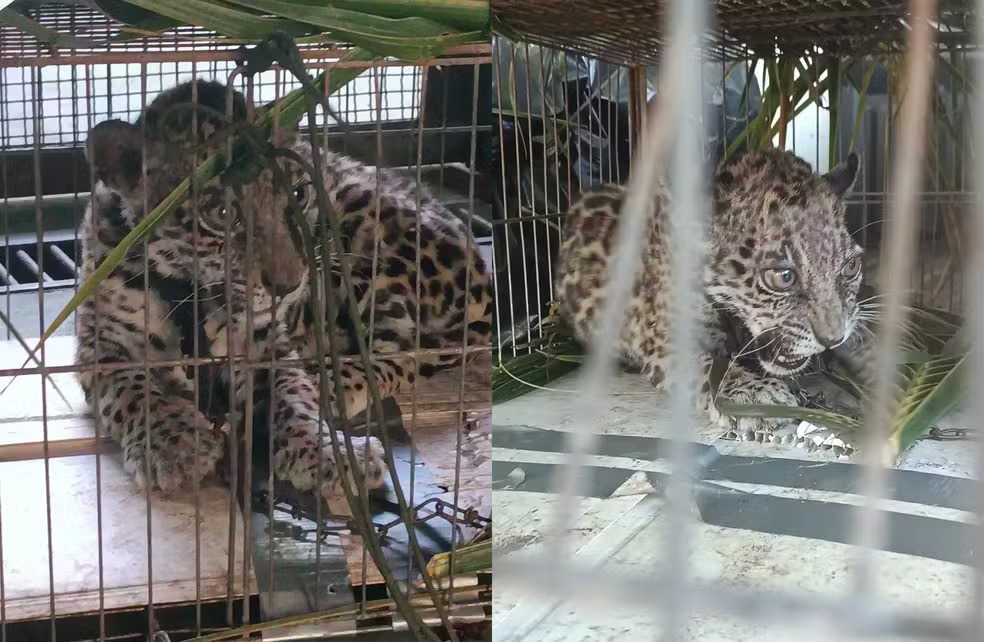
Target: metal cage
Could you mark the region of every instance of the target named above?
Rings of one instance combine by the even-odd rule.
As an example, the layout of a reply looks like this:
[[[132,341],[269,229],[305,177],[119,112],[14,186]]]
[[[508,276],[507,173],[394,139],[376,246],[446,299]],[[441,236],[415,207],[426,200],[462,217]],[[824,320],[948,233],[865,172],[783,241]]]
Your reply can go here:
[[[490,521],[488,345],[457,348],[466,364],[422,380],[384,403],[385,417],[369,414],[349,422],[353,430],[393,436],[394,460],[413,525],[410,530],[400,516],[391,478],[384,495],[363,499],[388,568],[405,594],[414,596],[415,615],[398,610],[344,498],[328,505],[275,481],[262,457],[273,437],[239,438],[233,426],[226,484],[203,484],[170,498],[136,490],[120,463],[120,453],[82,397],[73,352],[74,313],[41,346],[34,364],[26,356],[82,285],[79,227],[95,183],[83,153],[87,130],[110,118],[133,122],[159,93],[191,79],[217,80],[244,93],[250,112],[279,100],[301,84],[279,65],[248,78],[239,67],[237,49],[197,29],[179,29],[164,36],[121,39],[113,44],[57,50],[8,26],[0,32],[0,306],[6,322],[0,328],[0,542],[0,640],[191,639],[241,626],[330,610],[335,615],[263,631],[263,639],[311,639],[377,632],[396,640],[412,627],[411,616],[433,628],[452,622],[459,638],[489,619],[490,577],[483,572],[453,578],[436,607],[419,595],[422,559],[455,550],[486,528]],[[344,62],[345,49],[300,47],[307,72],[354,76],[327,100],[343,124],[318,109],[316,127],[330,149],[425,185],[465,225],[485,261],[491,261],[489,76],[490,48],[464,45],[420,66],[390,60]],[[37,8],[31,15],[48,29],[94,40],[122,34],[117,23],[88,8],[67,4]],[[226,368],[247,355],[193,355],[175,364],[132,363],[140,369],[194,365],[195,378],[211,364]],[[249,427],[255,412],[250,396],[235,415]],[[270,360],[247,368],[284,367]],[[306,116],[298,131],[308,132]]]
[[[898,394],[891,381],[898,341],[915,305],[958,315],[978,333],[980,296],[974,264],[981,247],[978,103],[982,4],[954,2],[547,2],[493,1],[495,92],[500,140],[496,246],[498,375],[506,402],[494,401],[494,503],[502,521],[495,535],[497,581],[494,614],[496,640],[603,640],[633,637],[674,640],[980,639],[979,497],[980,451],[961,439],[974,429],[978,402],[971,394],[890,467],[882,459]],[[856,150],[863,168],[846,207],[849,232],[865,248],[865,279],[879,291],[885,330],[873,338],[877,376],[852,449],[798,450],[787,444],[731,441],[693,414],[696,296],[703,200],[716,163],[751,146],[748,126],[767,111],[770,127],[779,123],[771,63],[797,53],[797,76],[815,74],[814,83],[787,106],[792,116],[756,142],[790,149],[821,173]],[[637,262],[613,259],[607,297],[590,345],[562,344],[553,314],[556,262],[567,207],[580,191],[602,182],[629,185],[611,256],[639,256],[654,181],[665,176],[675,203],[667,212],[671,247],[695,249],[672,256],[673,292],[688,304],[670,313],[675,383],[661,396],[639,374],[620,372],[617,338]],[[980,366],[980,335],[974,333],[962,390],[972,392]]]

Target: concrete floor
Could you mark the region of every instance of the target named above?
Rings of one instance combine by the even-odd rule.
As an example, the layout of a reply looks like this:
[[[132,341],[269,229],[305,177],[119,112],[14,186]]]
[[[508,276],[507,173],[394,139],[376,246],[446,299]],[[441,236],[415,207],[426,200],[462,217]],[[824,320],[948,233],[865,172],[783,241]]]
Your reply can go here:
[[[859,504],[855,462],[794,447],[719,440],[713,429],[699,431],[707,490],[695,496],[696,519],[690,531],[690,573],[700,580],[725,582],[734,586],[828,598],[844,596],[850,585],[853,549],[848,542],[851,506]],[[657,574],[664,564],[665,504],[660,489],[669,468],[666,458],[666,413],[660,397],[638,375],[622,374],[594,432],[604,437],[589,463],[596,467],[586,495],[577,502],[576,529],[571,535],[579,560],[604,565],[605,570]],[[965,487],[976,452],[969,441],[920,442],[906,455],[899,469],[889,473],[893,499],[887,502],[892,540],[877,553],[876,593],[881,604],[956,616],[970,592],[972,549],[965,539],[972,516]],[[553,465],[564,461],[563,444],[552,431],[572,431],[579,419],[570,394],[577,387],[576,373],[552,384],[552,391],[539,391],[493,408],[495,561],[539,555],[550,545],[547,537],[557,496],[549,491]],[[541,624],[517,639],[557,642],[654,639],[660,628],[658,595],[653,596],[651,609],[611,604],[600,591],[596,600],[561,603]],[[696,641],[759,642],[845,639],[811,620],[808,627],[784,622],[781,613],[766,622],[745,620],[705,611],[692,616],[687,625],[688,639]],[[494,596],[494,639],[506,641],[514,627],[544,604],[542,592],[524,601],[518,587],[499,576]]]

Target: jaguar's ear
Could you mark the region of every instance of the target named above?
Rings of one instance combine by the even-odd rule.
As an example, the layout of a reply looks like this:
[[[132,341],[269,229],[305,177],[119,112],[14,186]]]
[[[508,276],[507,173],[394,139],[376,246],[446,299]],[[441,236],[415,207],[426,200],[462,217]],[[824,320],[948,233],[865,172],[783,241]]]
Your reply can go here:
[[[859,157],[857,153],[851,152],[845,160],[833,168],[823,176],[836,196],[841,199],[845,198],[851,191],[856,181],[860,167]]]
[[[101,180],[112,190],[122,194],[132,193],[138,186],[142,172],[142,158],[143,142],[140,127],[114,118],[100,123],[89,131],[85,147],[85,155],[90,167],[94,180]]]

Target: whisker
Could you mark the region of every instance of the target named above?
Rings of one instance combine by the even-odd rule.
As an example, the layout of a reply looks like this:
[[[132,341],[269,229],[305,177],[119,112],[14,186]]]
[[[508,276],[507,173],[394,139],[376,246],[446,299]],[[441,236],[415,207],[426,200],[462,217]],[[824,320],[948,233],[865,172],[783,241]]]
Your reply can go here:
[[[775,342],[778,337],[774,337],[769,342],[753,350],[746,352],[746,349],[760,336],[772,328],[768,328],[753,336],[748,341],[738,352],[736,355],[731,358],[719,383],[719,387],[711,403],[716,403],[724,383],[733,366],[736,364],[738,359],[761,350]]]
[[[888,219],[882,218],[884,219],[878,219],[870,221],[866,223],[859,228],[851,235],[852,237],[856,235],[867,228],[873,225],[886,222]]]

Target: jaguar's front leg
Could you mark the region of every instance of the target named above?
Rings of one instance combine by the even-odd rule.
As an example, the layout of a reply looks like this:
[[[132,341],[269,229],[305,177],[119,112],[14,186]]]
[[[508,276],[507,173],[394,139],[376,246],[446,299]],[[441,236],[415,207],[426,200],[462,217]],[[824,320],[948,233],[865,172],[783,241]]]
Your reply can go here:
[[[342,432],[331,430],[329,424],[319,418],[318,391],[314,379],[302,369],[281,367],[274,374],[273,388],[276,399],[273,410],[274,470],[276,477],[290,481],[297,489],[304,491],[318,489],[324,498],[337,494],[340,474],[352,475],[349,458]],[[386,467],[382,445],[376,437],[351,437],[357,469],[353,472],[363,480],[369,489],[384,487]],[[341,463],[336,461],[331,441],[333,433],[342,453]]]
[[[288,481],[301,491],[318,490],[324,498],[337,493],[340,474],[351,475],[350,461],[342,432],[331,430],[330,403],[321,411],[317,379],[300,366],[281,365],[268,372],[268,377],[257,377],[261,395],[271,398],[273,454],[272,465],[276,478]],[[299,357],[282,326],[275,326],[268,312],[269,306],[259,306],[254,316],[254,328],[263,329],[247,334],[241,324],[236,324],[230,334],[222,330],[213,333],[223,342],[228,337],[237,350],[244,350],[247,336],[263,339],[253,342],[254,351],[259,351],[258,359],[265,360],[275,356],[276,361],[297,361]],[[385,466],[382,446],[376,437],[353,437],[351,441],[358,474],[371,490],[385,485]],[[237,372],[237,396],[241,402],[245,397],[245,377]],[[334,435],[343,455],[341,461],[336,461],[332,441]]]
[[[773,441],[784,436],[776,432],[789,426],[794,420],[782,418],[741,417],[724,415],[718,410],[717,402],[724,400],[739,404],[799,406],[799,400],[786,381],[772,376],[756,374],[736,363],[720,364],[717,372],[713,356],[706,353],[700,356],[701,385],[698,397],[698,409],[726,431],[726,437],[744,440]]]

